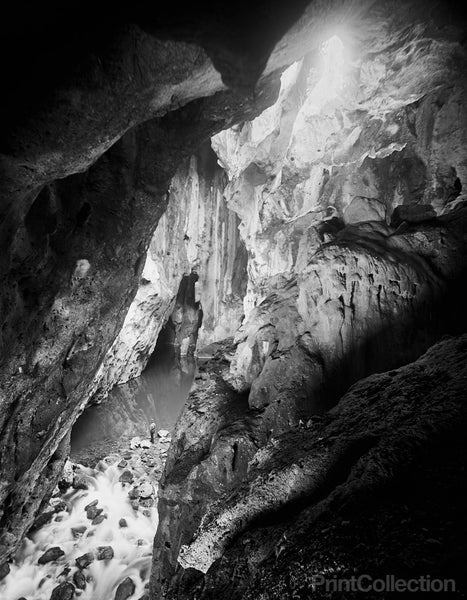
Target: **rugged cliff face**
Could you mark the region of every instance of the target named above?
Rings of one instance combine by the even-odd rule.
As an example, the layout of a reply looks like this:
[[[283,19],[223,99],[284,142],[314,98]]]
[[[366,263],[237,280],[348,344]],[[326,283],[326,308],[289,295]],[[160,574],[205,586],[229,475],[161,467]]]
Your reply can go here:
[[[125,382],[141,373],[154,349],[163,325],[168,324],[170,342],[175,344],[185,354],[198,336],[200,347],[233,335],[241,323],[247,279],[247,253],[238,231],[239,220],[237,215],[227,207],[224,196],[226,176],[208,142],[193,156],[183,162],[170,183],[168,204],[151,239],[138,291],[130,307],[121,330],[104,361],[96,377],[97,390],[94,399],[102,398],[114,384]]]
[[[139,5],[130,16],[113,9],[112,19],[89,21],[95,10],[84,11],[72,19],[60,12],[44,15],[28,28],[27,13],[19,20],[23,25],[20,39],[27,58],[20,53],[5,67],[6,110],[2,112],[1,185],[1,369],[0,373],[1,407],[0,560],[9,555],[30,525],[41,502],[54,485],[63,463],[69,429],[95,389],[96,373],[119,332],[138,286],[151,237],[165,208],[169,183],[180,164],[214,133],[237,121],[254,117],[275,99],[274,72],[299,57],[308,44],[303,23],[292,31],[290,55],[281,48],[271,54],[277,41],[299,16],[302,6],[298,3],[287,8],[273,6],[262,42],[253,44],[253,31],[244,31],[242,20],[232,12],[227,35],[221,33],[226,22],[208,8],[186,13],[182,22]],[[14,26],[1,39],[11,45]],[[227,92],[220,72],[233,89]],[[258,77],[264,69],[265,76],[255,88]],[[261,14],[265,7],[259,4],[255,9]],[[235,40],[240,33],[244,43]]]
[[[232,344],[209,369],[213,376],[199,381],[178,424],[159,495],[161,523],[155,540],[152,591],[169,598],[261,597],[280,598],[292,593],[287,577],[296,578],[302,593],[310,593],[310,576],[330,568],[347,570],[329,557],[343,549],[339,535],[326,546],[327,559],[319,566],[305,556],[323,552],[324,544],[313,533],[314,548],[286,530],[313,532],[321,503],[334,508],[332,489],[353,489],[351,466],[373,448],[374,438],[347,439],[348,422],[336,424],[336,452],[308,453],[304,439],[325,439],[314,425],[329,408],[346,411],[349,395],[338,401],[352,383],[372,373],[391,370],[416,359],[445,333],[462,333],[467,325],[462,304],[466,277],[467,214],[462,190],[466,160],[465,49],[462,24],[445,26],[441,19],[403,23],[402,14],[377,9],[359,35],[344,26],[326,39],[323,26],[323,44],[283,73],[278,101],[258,117],[213,136],[212,145],[229,179],[224,193],[228,206],[240,217],[240,233],[248,252],[248,287],[244,303],[245,319]],[[391,430],[390,408],[377,404],[370,415],[359,404],[372,384],[374,401],[393,374],[363,383],[349,393],[364,430],[371,431],[372,420]],[[430,457],[430,438],[421,438],[424,427],[443,437],[445,423],[434,426],[429,415],[401,399],[401,422],[420,423],[410,431]],[[401,372],[390,396],[406,385],[414,399],[429,394],[429,384],[419,379],[412,390],[411,369]],[[401,433],[401,462],[385,466],[383,457],[374,458],[387,482],[407,476],[402,465],[407,449]],[[375,513],[374,527],[387,536],[397,517],[383,521],[384,508],[370,501],[357,520]],[[440,473],[424,458],[423,474],[417,480],[425,490]],[[465,455],[456,427],[457,407],[447,428],[453,436],[452,452]],[[453,380],[459,404],[465,380],[456,378],[457,357],[444,381]],[[385,567],[395,559],[395,547],[407,540],[398,532],[387,555],[380,549]],[[299,571],[282,576],[280,556],[284,551]],[[252,483],[263,455],[268,456],[260,483]],[[405,490],[418,515],[416,487]],[[436,370],[436,351],[421,364]],[[362,497],[355,491],[344,501],[356,506]],[[439,462],[453,465],[453,456],[448,449]],[[281,580],[277,587],[267,588],[270,575]],[[283,449],[282,442],[297,450],[293,458]],[[374,542],[361,539],[370,557]],[[405,557],[409,563],[416,558],[412,547]],[[440,542],[446,548],[453,530]],[[268,442],[279,451],[269,455]],[[447,476],[449,489],[457,484]]]

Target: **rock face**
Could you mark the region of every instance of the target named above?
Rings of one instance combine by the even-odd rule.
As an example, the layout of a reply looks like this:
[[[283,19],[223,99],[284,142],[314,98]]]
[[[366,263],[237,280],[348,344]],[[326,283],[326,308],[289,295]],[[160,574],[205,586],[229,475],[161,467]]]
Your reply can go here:
[[[236,64],[233,46],[221,61],[226,79],[237,87],[228,92],[202,46],[193,43],[201,10],[192,21],[188,16],[185,30],[175,35],[158,12],[156,27],[149,13],[138,15],[146,25],[123,25],[138,18],[103,24],[103,35],[95,22],[90,30],[81,21],[60,23],[60,14],[51,19],[61,33],[36,40],[36,24],[30,28],[34,60],[24,64],[19,53],[17,69],[5,70],[8,109],[2,122],[1,174],[1,248],[2,308],[0,389],[1,395],[0,527],[0,557],[9,555],[33,521],[40,504],[54,486],[67,453],[69,429],[95,389],[100,366],[120,330],[139,283],[151,238],[167,203],[166,191],[178,166],[193,153],[204,140],[226,126],[254,116],[274,100],[276,89],[273,72],[305,51],[292,46],[290,56],[280,52],[272,57],[254,98],[245,96],[246,86],[251,92],[276,42],[301,11],[292,5],[284,26],[273,16],[261,53],[241,49],[241,55],[254,61],[249,76],[236,77],[244,62]],[[203,39],[213,56],[223,54],[224,41],[209,44],[209,30],[219,33],[219,23],[203,19]],[[305,29],[297,28],[291,38],[305,40]],[[36,81],[34,104],[27,102],[30,97],[31,81]],[[277,8],[281,18],[288,12]],[[53,52],[47,40],[54,39]]]
[[[179,167],[170,185],[168,205],[156,228],[149,247],[137,294],[130,307],[121,330],[104,361],[96,378],[98,385],[97,400],[117,383],[123,383],[141,373],[155,347],[163,326],[167,323],[166,342],[174,344],[184,353],[195,348],[198,334],[200,347],[234,334],[241,322],[247,278],[246,266],[247,254],[238,232],[239,220],[235,212],[228,209],[223,196],[225,186],[227,182],[224,170],[217,163],[217,159],[208,142],[193,156]]]
[[[413,528],[436,519],[450,502],[439,486],[430,497],[429,482],[446,468],[445,487],[457,495],[456,451],[465,465],[465,450],[456,427],[462,405],[464,339],[442,344],[415,364],[365,381],[339,400],[356,380],[413,362],[445,333],[462,334],[467,326],[462,300],[466,281],[467,210],[463,190],[467,148],[464,124],[467,118],[465,65],[464,22],[450,28],[439,13],[435,23],[419,14],[407,29],[406,13],[376,5],[358,15],[368,26],[354,31],[352,23],[338,30],[323,27],[321,47],[283,73],[278,101],[259,116],[212,137],[212,146],[229,178],[224,193],[229,208],[240,217],[240,234],[248,253],[248,281],[244,307],[245,318],[231,345],[207,367],[209,374],[199,380],[177,425],[159,492],[160,523],[155,541],[151,589],[154,597],[177,598],[292,598],[279,564],[297,581],[305,598],[312,591],[304,573],[346,570],[350,560],[332,561],[346,547],[333,523],[333,507],[349,529],[342,537],[359,539],[375,574],[392,572],[388,565],[397,564],[398,547],[406,547],[410,536],[395,526],[400,516],[395,505],[405,497],[415,513]],[[439,375],[453,393],[441,395],[442,409],[430,381],[445,355],[447,372]],[[363,534],[366,516],[374,520],[375,529],[391,539],[387,551]],[[388,495],[388,521],[384,518],[385,504],[372,503],[370,490],[390,487],[394,481],[394,496]],[[402,463],[421,450],[423,471],[415,477],[416,468]],[[443,520],[440,538],[445,551],[455,530]],[[404,557],[410,571],[418,560],[416,546],[409,546]],[[438,568],[433,558],[428,559],[434,573],[449,572],[449,560]],[[318,566],[310,564],[313,548],[308,535],[319,548]],[[439,449],[452,433],[452,446],[438,455]],[[417,484],[430,498],[426,511]],[[453,570],[460,576],[459,555],[455,554]],[[338,407],[353,406],[341,419]],[[270,572],[278,586],[268,589]],[[426,416],[418,400],[426,396]],[[326,547],[326,526],[332,539]],[[307,438],[315,449],[308,454]],[[421,536],[416,543],[431,544]],[[466,519],[456,510],[461,523]]]
[[[169,502],[172,511],[183,519],[185,509],[195,520],[200,513],[204,516],[193,540],[189,527],[193,524],[164,520],[156,537],[155,566],[162,535],[186,544],[180,549],[169,548],[184,568],[176,578],[162,562],[162,580],[153,581],[153,589],[161,586],[165,597],[191,597],[196,589],[200,598],[215,598],[229,581],[229,598],[289,598],[291,579],[302,594],[310,594],[315,577],[327,578],[325,573],[336,568],[343,578],[363,572],[375,577],[388,572],[407,577],[424,569],[433,576],[452,577],[463,583],[461,553],[452,554],[453,547],[465,547],[465,492],[457,474],[467,460],[464,431],[467,416],[464,399],[467,376],[467,335],[440,342],[415,363],[387,373],[374,375],[354,385],[332,410],[271,440],[260,449],[245,444],[247,416],[251,426],[253,413],[246,411],[240,418],[230,415],[230,433],[223,432],[221,422],[212,417],[195,439],[189,438],[184,452],[174,448],[161,502]],[[191,411],[209,409],[209,401],[201,391],[194,395],[180,425]],[[239,461],[226,461],[233,437],[235,431]],[[215,448],[202,460],[200,456],[210,437]],[[229,403],[226,393],[210,403]],[[209,505],[203,504],[203,491],[211,493]],[[317,597],[327,597],[323,586]],[[223,406],[215,415],[226,414]],[[221,467],[230,463],[234,471]],[[177,484],[183,495],[176,495]],[[207,572],[204,581],[199,571]],[[241,479],[235,482],[235,470]],[[223,461],[220,469],[215,459]]]

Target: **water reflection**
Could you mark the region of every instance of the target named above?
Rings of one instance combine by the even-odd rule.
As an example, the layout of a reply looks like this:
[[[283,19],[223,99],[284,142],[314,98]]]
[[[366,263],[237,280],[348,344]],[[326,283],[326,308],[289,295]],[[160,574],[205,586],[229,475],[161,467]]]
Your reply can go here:
[[[196,369],[195,358],[188,356],[177,357],[169,350],[155,354],[141,376],[123,385],[117,386],[113,389],[104,403],[87,409],[75,423],[72,433],[72,454],[97,443],[120,441],[136,436],[149,437],[150,422],[154,420],[158,429],[172,430],[190,390]]]

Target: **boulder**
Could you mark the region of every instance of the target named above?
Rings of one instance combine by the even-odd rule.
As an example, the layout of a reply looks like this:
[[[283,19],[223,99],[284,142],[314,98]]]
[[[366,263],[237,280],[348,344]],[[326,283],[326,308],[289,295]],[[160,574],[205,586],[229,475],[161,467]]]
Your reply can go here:
[[[82,571],[78,570],[74,573],[73,578],[73,582],[77,589],[84,590],[86,586],[86,578]]]
[[[121,475],[119,479],[120,482],[125,483],[132,483],[134,479],[134,477],[133,473],[129,470],[125,470]]]
[[[84,569],[92,563],[94,559],[94,555],[92,552],[88,552],[79,557],[75,560],[76,565],[81,569]]]
[[[0,581],[6,577],[10,572],[10,567],[8,563],[6,562],[0,565]]]
[[[58,546],[48,549],[38,560],[38,564],[42,565],[56,560],[65,554],[63,550],[59,547]]]
[[[87,529],[88,528],[84,525],[80,526],[74,527],[72,527],[71,530],[73,537],[76,539],[80,538],[85,532]]]
[[[99,546],[97,549],[97,560],[109,560],[113,558],[114,556],[114,551],[112,547],[110,546]]]
[[[50,597],[50,600],[71,600],[75,593],[75,587],[72,583],[68,582],[63,582],[54,589]]]
[[[144,481],[139,484],[137,489],[138,495],[141,498],[148,498],[154,495],[154,489],[152,485],[147,481]]]
[[[98,525],[102,523],[107,517],[107,515],[105,514],[100,514],[94,518],[91,523],[93,525]]]
[[[90,520],[94,519],[103,512],[103,508],[98,508],[94,505],[89,508],[86,511],[87,518]]]
[[[134,583],[131,578],[127,577],[118,585],[115,596],[115,600],[126,600],[134,594],[136,588]]]

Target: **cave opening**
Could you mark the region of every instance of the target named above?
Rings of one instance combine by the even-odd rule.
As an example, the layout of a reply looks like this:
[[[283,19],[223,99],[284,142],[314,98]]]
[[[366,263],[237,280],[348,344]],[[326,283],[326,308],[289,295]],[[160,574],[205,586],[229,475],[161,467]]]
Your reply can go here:
[[[227,595],[232,600],[289,600],[297,596],[327,598],[342,584],[352,597],[363,591],[348,581],[362,574],[371,582],[418,582],[418,591],[445,591],[464,598],[467,583],[463,567],[467,536],[463,477],[466,467],[467,314],[464,309],[467,275],[467,45],[467,18],[457,3],[347,0],[336,3],[277,1],[220,8],[209,2],[167,17],[140,6],[127,18],[119,11],[100,36],[97,20],[74,30],[69,19],[53,39],[38,45],[33,63],[7,91],[8,121],[2,124],[0,231],[0,346],[0,598],[7,600],[209,600]],[[21,95],[26,84],[37,91],[34,104]],[[394,592],[373,586],[371,598]],[[43,24],[49,32],[59,16]]]

